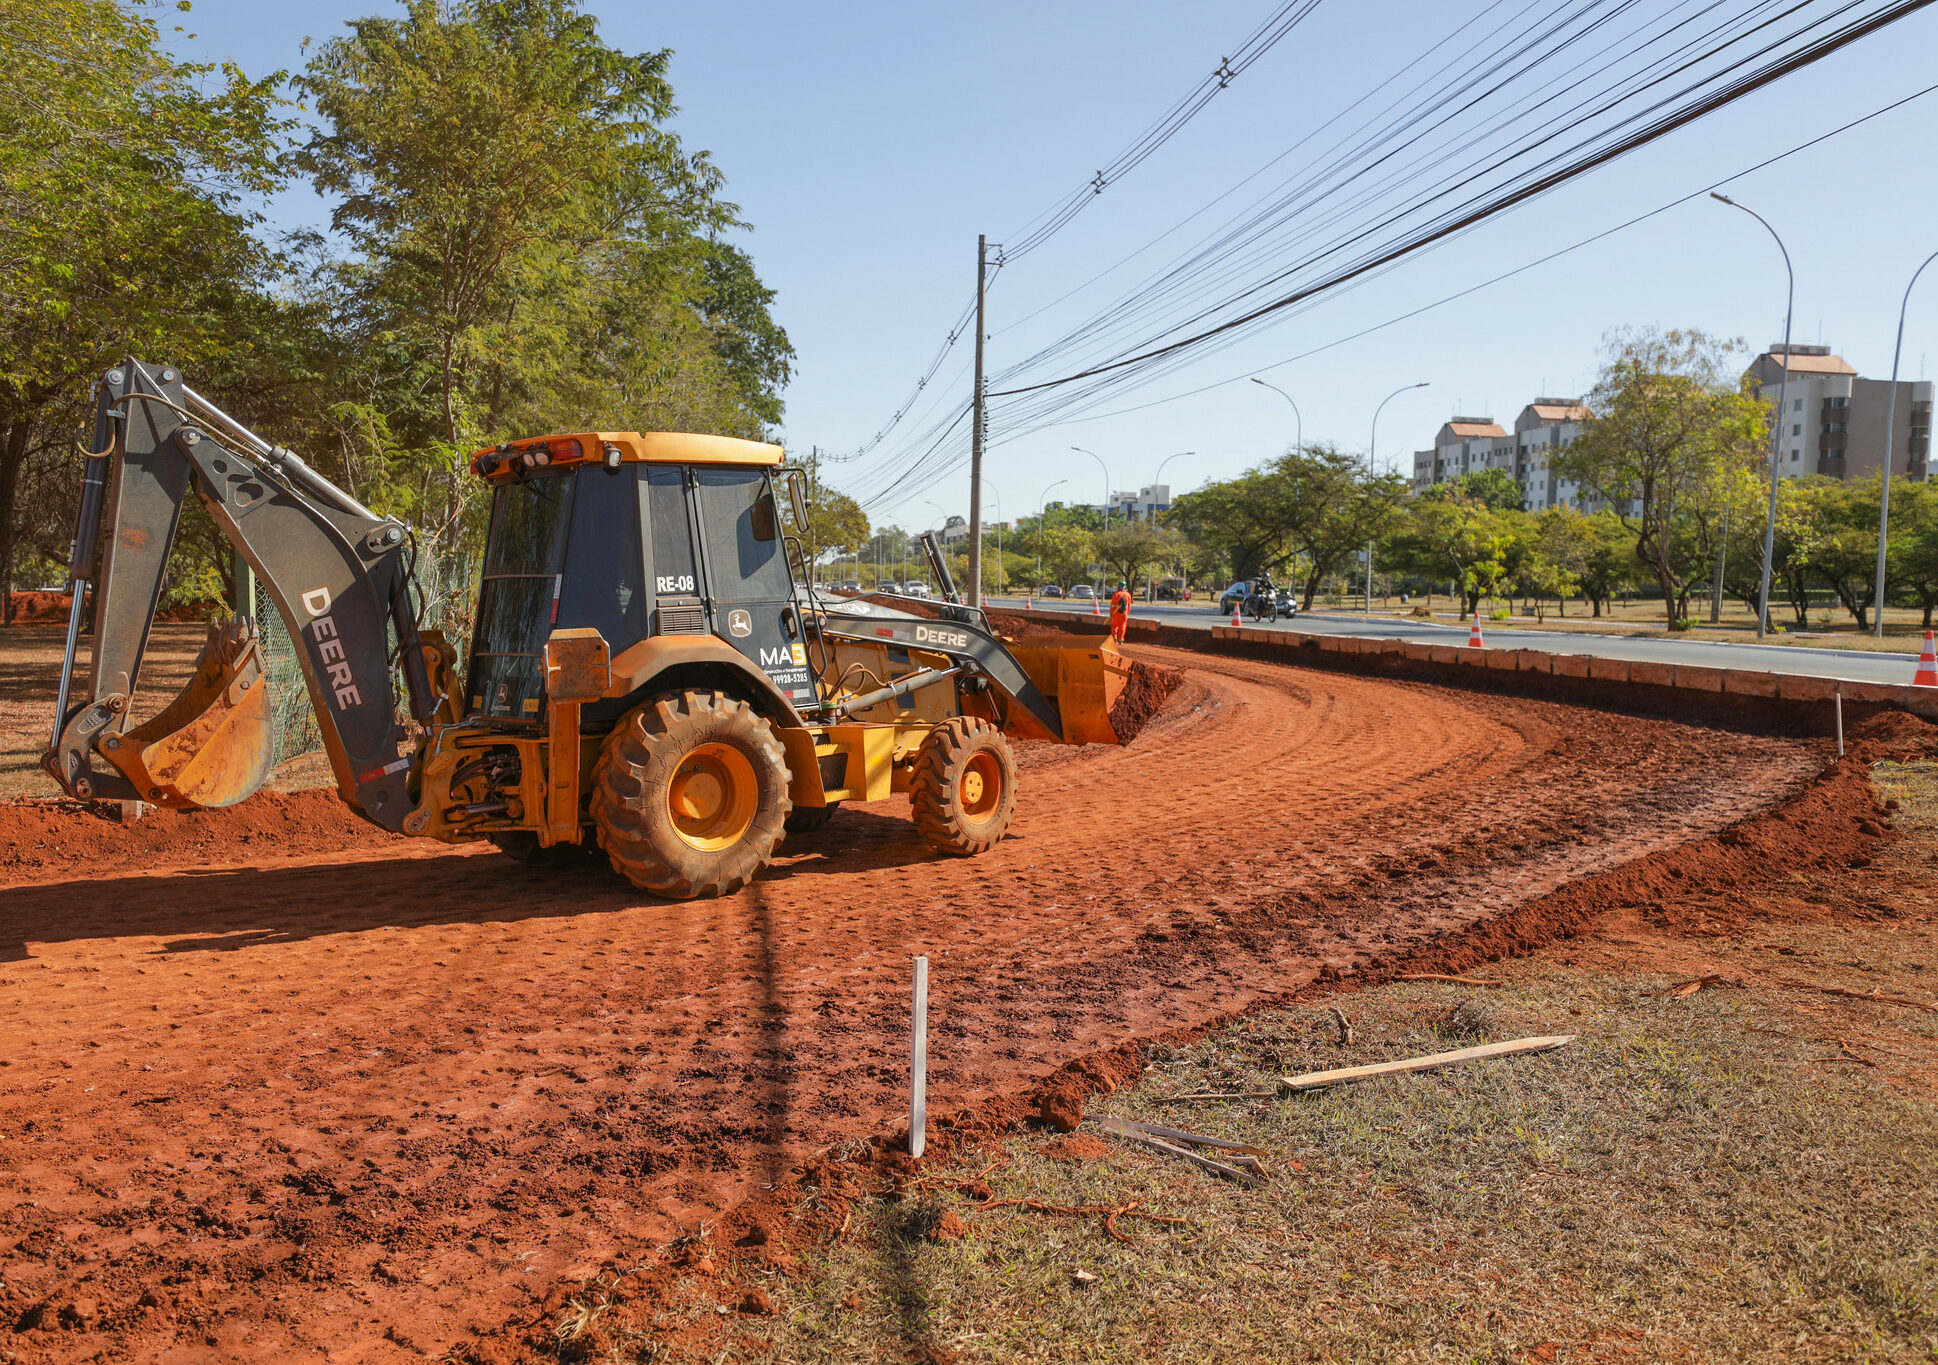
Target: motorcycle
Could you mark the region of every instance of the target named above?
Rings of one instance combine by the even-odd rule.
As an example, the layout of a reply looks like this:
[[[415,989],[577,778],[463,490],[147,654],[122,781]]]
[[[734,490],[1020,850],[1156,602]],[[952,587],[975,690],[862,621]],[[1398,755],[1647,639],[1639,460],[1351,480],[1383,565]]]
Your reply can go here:
[[[1248,596],[1246,604],[1247,613],[1253,621],[1275,622],[1280,613],[1279,597],[1276,593],[1255,591]]]

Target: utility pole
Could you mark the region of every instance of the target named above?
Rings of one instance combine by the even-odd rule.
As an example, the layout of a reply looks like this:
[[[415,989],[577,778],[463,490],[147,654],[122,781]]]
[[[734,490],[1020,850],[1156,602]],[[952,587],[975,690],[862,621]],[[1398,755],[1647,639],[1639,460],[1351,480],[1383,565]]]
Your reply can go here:
[[[981,606],[982,534],[981,500],[982,472],[987,422],[985,368],[985,324],[987,245],[986,235],[979,235],[975,316],[974,381],[972,422],[971,483],[969,506],[969,526],[967,605],[974,608]]]

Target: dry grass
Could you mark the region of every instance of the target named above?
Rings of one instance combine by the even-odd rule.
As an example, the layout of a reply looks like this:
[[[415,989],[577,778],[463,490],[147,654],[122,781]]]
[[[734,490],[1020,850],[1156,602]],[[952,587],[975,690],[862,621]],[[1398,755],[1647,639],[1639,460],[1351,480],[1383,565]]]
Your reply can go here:
[[[786,1361],[911,1360],[1602,1360],[1929,1361],[1938,1358],[1938,1215],[1932,1157],[1938,1150],[1938,1014],[1811,993],[1778,982],[1802,980],[1938,1001],[1938,931],[1929,894],[1938,883],[1938,767],[1880,771],[1910,830],[1853,894],[1882,909],[1865,925],[1759,924],[1737,940],[1580,943],[1490,971],[1509,982],[1501,991],[1403,982],[1341,999],[1357,1038],[1344,1048],[1325,1006],[1257,1016],[1184,1050],[1153,1055],[1145,1081],[1092,1107],[1264,1145],[1276,1177],[1265,1190],[1245,1191],[1163,1156],[1116,1142],[1101,1161],[1056,1160],[1047,1134],[1014,1134],[946,1170],[964,1179],[1001,1157],[988,1181],[996,1197],[1145,1208],[1191,1220],[1182,1228],[1125,1222],[1129,1244],[1104,1237],[1100,1219],[976,1207],[963,1193],[935,1193],[860,1207],[848,1236],[809,1263],[773,1318],[724,1357]],[[1232,1106],[1165,1103],[1166,1094],[1268,1088],[1274,1076],[1536,1033],[1579,1033],[1562,1051]],[[1664,988],[1713,970],[1726,982],[1678,1000]],[[968,1236],[939,1242],[926,1235],[945,1211],[969,1223]]]

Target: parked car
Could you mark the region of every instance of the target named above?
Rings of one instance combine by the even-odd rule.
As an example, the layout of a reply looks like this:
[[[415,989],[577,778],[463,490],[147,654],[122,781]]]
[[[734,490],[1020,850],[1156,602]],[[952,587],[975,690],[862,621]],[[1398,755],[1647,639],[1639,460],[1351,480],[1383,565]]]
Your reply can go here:
[[[1059,584],[1050,583],[1044,585],[1036,591],[1036,595],[1042,596],[1046,598],[1063,598],[1063,592]]]
[[[1077,584],[1070,589],[1069,598],[1073,600],[1094,600],[1097,595],[1090,584]]]
[[[1187,600],[1189,591],[1183,580],[1174,578],[1164,580],[1156,584],[1152,592],[1152,601],[1180,602]]]

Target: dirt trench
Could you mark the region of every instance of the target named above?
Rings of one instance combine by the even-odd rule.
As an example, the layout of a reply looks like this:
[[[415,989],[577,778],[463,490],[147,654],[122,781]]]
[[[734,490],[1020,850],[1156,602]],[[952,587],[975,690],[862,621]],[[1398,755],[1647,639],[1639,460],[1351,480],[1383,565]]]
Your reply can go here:
[[[741,896],[675,905],[645,899],[599,867],[537,873],[488,853],[346,838],[301,846],[190,841],[85,868],[16,862],[0,907],[0,1319],[22,1359],[280,1359],[310,1351],[386,1360],[526,1330],[548,1291],[730,1209],[828,1145],[890,1133],[901,1125],[910,956],[932,960],[930,1109],[940,1125],[1043,1084],[1068,1060],[1328,978],[1350,978],[1521,912],[1563,884],[1705,838],[1806,789],[1829,757],[1826,742],[1732,733],[1561,705],[1136,646],[1140,659],[1186,670],[1186,682],[1128,748],[1026,747],[1018,820],[998,850],[968,862],[932,855],[912,833],[904,799],[845,809]]]

